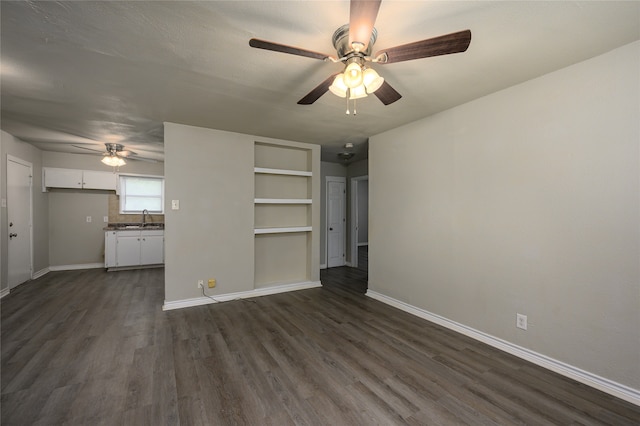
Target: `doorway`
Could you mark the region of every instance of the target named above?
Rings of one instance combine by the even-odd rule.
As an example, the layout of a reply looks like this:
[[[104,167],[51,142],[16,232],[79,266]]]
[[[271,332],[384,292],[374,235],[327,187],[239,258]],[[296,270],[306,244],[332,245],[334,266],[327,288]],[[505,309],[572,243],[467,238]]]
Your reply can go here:
[[[346,178],[342,177],[326,177],[326,221],[327,225],[326,232],[326,251],[327,268],[343,266],[346,264],[346,229]]]
[[[32,278],[32,164],[13,156],[7,155],[7,204],[8,226],[8,288],[11,289]]]
[[[350,220],[350,263],[352,267],[368,271],[368,182],[368,175],[353,178],[351,179]]]

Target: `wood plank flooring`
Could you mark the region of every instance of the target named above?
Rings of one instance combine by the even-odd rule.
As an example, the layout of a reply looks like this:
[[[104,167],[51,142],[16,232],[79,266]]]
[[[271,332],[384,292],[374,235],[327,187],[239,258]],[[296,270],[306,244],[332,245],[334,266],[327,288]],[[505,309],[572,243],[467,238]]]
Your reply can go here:
[[[164,285],[162,268],[107,273],[102,270],[53,272],[17,288],[1,301],[1,423],[7,425],[354,425],[546,424],[639,425],[640,408],[562,377],[443,328],[367,298],[357,290],[362,283],[342,286],[338,281],[351,282],[348,269],[322,271],[326,287],[252,299],[163,312]]]

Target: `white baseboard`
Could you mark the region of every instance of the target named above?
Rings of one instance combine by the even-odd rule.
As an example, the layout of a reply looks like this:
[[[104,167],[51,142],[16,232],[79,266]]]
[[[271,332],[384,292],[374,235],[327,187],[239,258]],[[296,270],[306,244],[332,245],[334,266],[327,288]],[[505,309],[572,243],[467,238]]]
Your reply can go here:
[[[327,269],[327,264],[325,263],[326,264],[321,264],[320,267],[320,269]]]
[[[50,272],[50,268],[48,267],[46,268],[44,268],[32,274],[32,280],[34,280],[43,276],[49,272]]]
[[[105,268],[104,263],[89,263],[85,264],[80,264],[64,265],[50,266],[48,271],[66,271],[71,270],[90,269]]]
[[[4,298],[6,296],[10,293],[10,289],[9,287],[5,287],[7,288],[0,289],[0,299]]]
[[[208,297],[202,297],[173,301],[169,302],[165,301],[163,308],[164,311],[197,306],[240,299],[250,298],[286,292],[314,288],[322,286],[318,280],[314,282],[305,282],[281,285],[270,287],[255,289],[247,291],[210,296],[215,300]]]
[[[357,243],[358,248],[359,247],[364,246],[368,246],[368,242],[364,242],[362,243]]]
[[[640,406],[640,391],[589,372],[504,340],[440,316],[368,289],[366,295],[381,302],[389,305],[462,334],[545,368],[607,393],[631,403]]]

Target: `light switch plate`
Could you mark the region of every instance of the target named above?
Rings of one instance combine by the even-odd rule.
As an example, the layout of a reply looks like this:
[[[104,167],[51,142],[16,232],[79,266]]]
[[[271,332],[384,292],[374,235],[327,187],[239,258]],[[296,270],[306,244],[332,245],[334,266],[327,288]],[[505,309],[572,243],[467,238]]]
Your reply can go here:
[[[171,202],[172,210],[179,210],[179,200],[172,200]]]
[[[104,223],[108,223],[109,218],[107,217],[109,216],[103,216],[103,221]]]
[[[1,206],[2,208],[6,208],[7,206],[7,200],[3,198],[1,201]]]
[[[90,216],[86,216],[86,221],[87,223],[91,223],[92,221],[92,217]]]

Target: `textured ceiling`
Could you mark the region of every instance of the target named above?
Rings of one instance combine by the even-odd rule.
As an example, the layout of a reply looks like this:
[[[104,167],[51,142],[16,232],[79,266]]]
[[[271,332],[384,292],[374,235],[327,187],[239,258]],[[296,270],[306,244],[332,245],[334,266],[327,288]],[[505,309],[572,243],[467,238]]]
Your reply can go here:
[[[71,144],[90,143],[101,149],[104,142],[119,142],[148,158],[163,159],[163,125],[166,121],[277,138],[323,144],[323,160],[333,161],[346,142],[352,142],[363,157],[368,137],[597,55],[640,38],[640,2],[584,1],[523,2],[401,1],[384,0],[376,24],[379,36],[373,51],[465,29],[473,31],[468,52],[374,67],[404,98],[386,107],[374,95],[358,101],[358,116],[345,115],[345,101],[328,92],[310,107],[295,103],[329,75],[342,69],[339,64],[251,48],[247,41],[253,37],[335,55],[331,41],[332,33],[349,19],[349,1],[223,1],[193,2],[175,1],[65,2],[1,1],[1,129],[42,149],[82,153]]]

